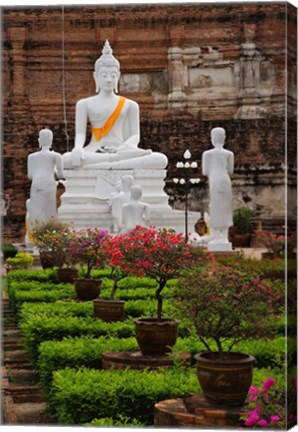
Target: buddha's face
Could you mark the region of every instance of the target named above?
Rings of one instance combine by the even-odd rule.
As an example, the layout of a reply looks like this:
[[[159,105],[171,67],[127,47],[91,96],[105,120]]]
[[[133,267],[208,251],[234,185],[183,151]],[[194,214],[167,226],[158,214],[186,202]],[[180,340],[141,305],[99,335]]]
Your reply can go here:
[[[117,88],[118,81],[120,76],[120,73],[117,67],[113,66],[111,67],[103,66],[99,68],[99,69],[95,74],[94,72],[94,77],[96,82],[97,90],[101,89],[101,90],[110,92]]]

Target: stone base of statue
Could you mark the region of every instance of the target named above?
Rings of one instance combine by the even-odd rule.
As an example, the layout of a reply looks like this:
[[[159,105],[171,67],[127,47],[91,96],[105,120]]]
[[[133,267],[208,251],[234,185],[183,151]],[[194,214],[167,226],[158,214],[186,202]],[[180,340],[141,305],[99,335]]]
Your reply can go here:
[[[142,187],[143,195],[142,200],[150,205],[150,224],[158,228],[165,227],[174,229],[178,232],[184,232],[185,222],[184,211],[174,210],[168,204],[169,198],[164,189],[165,184],[164,180],[167,171],[163,169],[149,170],[135,169],[137,170],[129,169],[118,170],[110,169],[80,169],[64,169],[64,176],[66,180],[64,184],[65,188],[65,192],[61,197],[61,205],[58,210],[58,219],[68,222],[72,222],[75,229],[81,229],[89,227],[99,227],[112,233],[115,232],[111,209],[110,196],[115,190],[116,185],[122,176],[127,175],[133,176],[134,182]],[[188,224],[190,232],[194,231],[194,226],[200,216],[200,212],[188,212]]]
[[[227,243],[219,242],[213,241],[215,242],[209,242],[207,245],[207,249],[212,252],[231,252],[232,250],[232,243],[228,242]]]

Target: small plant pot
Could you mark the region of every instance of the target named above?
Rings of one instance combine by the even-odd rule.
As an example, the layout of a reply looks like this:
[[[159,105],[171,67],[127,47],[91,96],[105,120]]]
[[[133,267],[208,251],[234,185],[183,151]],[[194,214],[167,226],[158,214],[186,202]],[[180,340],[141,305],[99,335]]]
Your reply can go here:
[[[101,299],[100,298],[93,301],[94,315],[95,317],[100,319],[106,322],[113,322],[120,321],[124,318],[124,313],[125,301],[121,300],[117,300]]]
[[[77,277],[78,279],[78,270],[73,268],[63,268],[57,270],[57,279],[58,283],[74,283],[74,281]]]
[[[195,356],[197,372],[197,376],[205,398],[211,403],[231,406],[244,405],[252,381],[253,371],[253,363],[255,359],[253,356],[240,353],[225,353],[225,359],[219,359],[219,353],[216,352],[212,353],[209,352],[205,353],[200,353]]]
[[[234,230],[233,237],[233,243],[234,247],[249,247],[250,245],[250,234],[248,233],[241,234],[237,233]]]
[[[143,355],[163,355],[167,353],[171,352],[172,348],[175,344],[177,339],[178,333],[178,320],[168,319],[165,318],[160,320],[152,318],[142,318],[134,321],[136,330],[136,338],[141,351]]]
[[[99,296],[101,288],[101,280],[93,279],[74,279],[74,284],[76,292],[78,299],[86,301],[94,300],[95,299]]]

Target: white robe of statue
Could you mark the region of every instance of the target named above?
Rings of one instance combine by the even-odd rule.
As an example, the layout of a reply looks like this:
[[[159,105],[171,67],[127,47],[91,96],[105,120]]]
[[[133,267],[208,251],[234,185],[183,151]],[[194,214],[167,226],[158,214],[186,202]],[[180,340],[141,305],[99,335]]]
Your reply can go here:
[[[209,181],[210,199],[210,236],[204,241],[209,243],[228,243],[228,228],[233,225],[232,206],[232,186],[230,177],[233,173],[234,169],[234,153],[223,148],[225,140],[225,130],[222,128],[214,128],[211,132],[211,140],[214,148],[203,153],[202,162],[202,174],[207,176]]]
[[[29,229],[32,230],[33,224],[37,221],[46,221],[56,216],[57,209],[56,194],[57,187],[56,180],[63,177],[63,167],[62,156],[58,153],[50,150],[52,144],[53,136],[52,131],[48,129],[42,129],[39,133],[39,144],[41,148],[40,151],[29,155],[27,160],[28,170],[28,178],[32,180],[30,194],[30,199],[28,202],[28,219]]]
[[[141,201],[142,195],[142,190],[141,186],[137,185],[133,185],[130,191],[131,197],[131,201],[123,205],[122,214],[122,224],[125,231],[133,230],[137,226],[148,226],[150,219],[150,205],[147,203]]]

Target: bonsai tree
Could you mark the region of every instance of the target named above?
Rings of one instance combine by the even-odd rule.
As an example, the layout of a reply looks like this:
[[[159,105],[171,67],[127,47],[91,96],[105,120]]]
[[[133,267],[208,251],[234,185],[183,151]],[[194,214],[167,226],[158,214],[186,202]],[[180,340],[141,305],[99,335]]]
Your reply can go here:
[[[129,275],[129,273],[126,267],[119,265],[119,253],[121,245],[126,236],[120,235],[118,236],[108,236],[104,241],[102,247],[102,252],[104,255],[106,260],[106,264],[111,268],[111,272],[109,277],[113,282],[112,288],[109,299],[114,301],[116,292],[118,288],[118,283],[123,279]]]
[[[161,320],[163,301],[162,292],[167,282],[171,279],[178,278],[184,270],[189,268],[196,263],[206,261],[212,255],[203,248],[197,248],[185,243],[184,238],[182,233],[177,234],[171,230],[163,229],[157,230],[153,228],[146,228],[138,226],[133,230],[118,237],[117,244],[111,261],[113,265],[121,268],[124,274],[129,275],[150,277],[156,280],[158,285],[155,295],[157,302],[157,319]]]
[[[188,318],[191,325],[208,352],[215,351],[219,353],[219,358],[224,358],[238,342],[253,337],[267,337],[274,333],[274,328],[272,324],[280,307],[281,295],[270,286],[262,282],[258,276],[250,271],[243,271],[237,268],[216,264],[209,267],[196,267],[187,272],[181,279],[178,287],[174,293],[176,307],[181,316]],[[215,341],[216,349],[212,347],[210,340]]]
[[[105,260],[105,256],[103,251],[102,246],[108,235],[108,231],[103,231],[97,228],[88,228],[78,231],[74,232],[69,245],[68,253],[81,265],[83,277],[87,279],[91,279],[91,270],[96,267],[103,267]]]
[[[251,223],[252,219],[255,215],[255,214],[254,210],[244,207],[242,207],[235,210],[234,209],[233,216],[233,222],[234,230],[236,234],[249,234],[251,231],[252,227]]]

